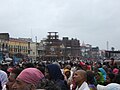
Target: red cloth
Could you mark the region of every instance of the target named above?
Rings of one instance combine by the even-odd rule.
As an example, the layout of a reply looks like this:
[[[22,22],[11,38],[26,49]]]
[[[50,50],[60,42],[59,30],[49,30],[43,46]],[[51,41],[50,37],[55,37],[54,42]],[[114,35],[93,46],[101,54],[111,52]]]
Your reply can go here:
[[[11,67],[6,70],[10,73],[11,73],[14,68],[11,68]]]
[[[91,66],[89,65],[87,65],[87,70],[91,70]]]
[[[19,79],[27,83],[28,83],[32,84],[37,85],[44,76],[41,71],[35,68],[28,68],[24,69],[18,76],[17,79]]]
[[[86,64],[84,62],[80,62],[80,65],[83,66]]]
[[[113,72],[114,74],[118,74],[119,73],[119,69],[115,68],[114,67]]]

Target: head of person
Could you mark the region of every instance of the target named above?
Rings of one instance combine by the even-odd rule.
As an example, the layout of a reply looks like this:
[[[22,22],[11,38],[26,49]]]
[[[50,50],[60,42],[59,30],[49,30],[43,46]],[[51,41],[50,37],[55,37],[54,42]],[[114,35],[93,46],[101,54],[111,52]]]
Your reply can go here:
[[[101,62],[98,62],[97,67],[99,68],[103,67],[102,66]]]
[[[87,83],[90,84],[94,84],[95,82],[95,78],[94,80],[95,75],[92,71],[88,70],[90,71],[87,71]]]
[[[104,80],[105,81],[103,76],[101,72],[97,72],[96,76],[95,74],[95,79],[96,79],[98,84],[104,84]]]
[[[80,62],[80,66],[83,70],[87,70],[87,66],[84,62]]]
[[[114,65],[115,61],[114,58],[111,58],[110,65]]]
[[[13,72],[11,71],[15,68],[11,67],[7,69],[7,73],[9,77],[10,72]]]
[[[64,69],[64,74],[67,78],[68,79],[70,77],[71,73],[69,69]]]
[[[105,83],[107,84],[115,82],[114,81],[115,75],[112,73],[108,73],[110,74],[107,74]]]
[[[81,86],[83,82],[87,81],[87,76],[86,71],[82,70],[78,70],[74,72],[76,73],[73,74],[73,80],[75,81],[76,85]]]
[[[50,80],[55,80],[55,81],[59,79],[62,79],[63,75],[61,71],[59,66],[55,64],[50,64],[46,66],[45,71],[45,77]]]
[[[71,69],[71,65],[67,65],[63,68],[66,69],[72,70]]]
[[[99,70],[102,74],[104,78],[105,81],[106,79],[106,72],[103,68],[99,68],[98,72]]]
[[[13,90],[12,87],[12,86],[16,80],[16,78],[20,73],[22,70],[23,69],[17,68],[13,68],[7,71],[11,72],[10,73],[8,79],[8,81],[6,85],[8,90]]]
[[[51,81],[53,81],[55,85],[59,87],[59,89],[60,90],[68,90],[67,84],[64,80],[64,77],[61,71],[59,66],[55,64],[50,64],[46,66],[45,70],[45,74],[46,80]],[[58,89],[51,89],[54,90],[58,90]],[[52,86],[53,88],[53,85]],[[49,89],[48,88],[48,90],[49,90]]]
[[[93,70],[94,74],[97,74],[98,70],[98,67],[96,65]]]
[[[14,90],[14,89],[17,90],[35,90],[36,89],[38,84],[40,83],[41,79],[45,78],[44,77],[43,73],[39,70],[36,68],[27,68],[23,70],[17,77],[15,82],[12,87],[13,89]]]

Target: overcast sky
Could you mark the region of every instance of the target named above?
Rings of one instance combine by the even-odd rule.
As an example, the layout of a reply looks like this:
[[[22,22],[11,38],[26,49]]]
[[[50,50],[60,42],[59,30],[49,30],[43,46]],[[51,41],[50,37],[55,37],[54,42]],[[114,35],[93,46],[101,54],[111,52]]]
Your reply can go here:
[[[38,40],[39,41],[47,36],[49,31],[56,31],[59,33],[60,39],[65,36],[67,36],[71,38],[77,38],[81,43],[84,42],[90,44],[94,46],[99,46],[101,50],[102,49],[107,49],[107,40],[109,43],[109,50],[111,47],[115,47],[115,49],[120,50],[120,40],[119,42],[120,36],[120,0],[0,0],[0,32],[6,32],[10,33],[10,37],[18,38],[17,37],[31,38],[32,37],[34,41],[36,35]]]

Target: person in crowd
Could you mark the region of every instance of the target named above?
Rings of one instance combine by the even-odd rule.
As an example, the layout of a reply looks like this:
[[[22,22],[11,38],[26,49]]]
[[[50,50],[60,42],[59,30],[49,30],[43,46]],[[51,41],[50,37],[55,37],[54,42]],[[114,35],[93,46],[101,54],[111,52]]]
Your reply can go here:
[[[108,71],[108,66],[103,64],[102,68],[104,69],[107,74]]]
[[[117,63],[116,63],[114,58],[109,59],[111,60],[109,63],[110,68],[113,70],[117,65]]]
[[[103,68],[101,63],[99,61],[97,67],[98,67],[98,71],[101,72],[104,78],[105,81],[106,79],[106,72]]]
[[[36,90],[36,87],[37,89],[39,82],[40,84],[41,79],[45,78],[44,77],[43,73],[39,70],[36,68],[27,68],[23,70],[17,77],[15,82],[12,87],[13,89],[14,90]]]
[[[104,78],[101,72],[97,72],[96,76],[95,74],[95,78],[97,82],[97,84],[99,84],[104,85],[104,81],[105,83]]]
[[[13,67],[9,67],[7,70],[8,77],[10,75],[10,71],[11,73],[14,68],[15,67]]]
[[[40,70],[44,75],[45,71],[45,65],[42,63],[38,63],[37,65],[36,63],[36,68]]]
[[[21,68],[11,68],[7,70],[10,72],[8,79],[9,80],[6,85],[7,90],[13,90],[12,87],[12,86],[16,80],[16,78],[20,73],[22,70]]]
[[[97,90],[95,84],[95,80],[94,76],[95,76],[93,72],[89,70],[88,72],[87,70],[87,82],[90,89],[91,90]]]
[[[68,90],[67,82],[64,80],[64,77],[61,71],[59,66],[55,64],[48,64],[45,69],[45,74],[46,80],[47,78],[50,82],[54,82],[56,86],[57,86],[62,90]]]
[[[70,70],[68,69],[64,69],[63,73],[65,76],[66,82],[68,80],[71,74]]]
[[[107,73],[106,79],[104,85],[111,84],[109,83],[114,83],[115,75],[113,73],[109,73],[108,75]]]
[[[7,74],[8,64],[0,64],[0,69],[6,72]]]
[[[70,83],[72,79],[73,73],[73,67],[72,69],[71,64],[70,66],[69,64],[65,66],[63,72],[63,73],[67,78],[68,83]]]
[[[82,70],[79,70],[75,71],[75,72],[73,76],[74,82],[75,80],[76,86],[77,86],[75,90],[90,90],[90,89],[87,83],[87,76],[86,71]]]
[[[99,68],[103,67],[102,66],[102,65],[99,61],[97,64],[98,69]]]
[[[6,72],[2,70],[0,70],[0,81],[2,89],[3,90],[7,89],[6,88],[6,84],[8,81],[8,77]]]
[[[69,88],[70,88],[70,85],[72,81],[72,78],[70,77],[71,75],[71,71],[68,69],[64,69],[63,73],[64,77],[64,78],[66,81]]]
[[[101,68],[98,69],[102,74],[104,78],[105,81],[106,79],[106,75],[107,75],[105,70],[101,67]]]
[[[119,72],[116,76],[115,74],[114,82],[120,84],[120,74]]]
[[[98,67],[96,65],[93,70],[93,73],[96,74],[98,73]]]
[[[111,68],[108,68],[107,73],[108,74],[113,73]]]
[[[87,69],[87,65],[83,62],[78,63],[80,64],[80,68],[86,71]]]
[[[71,69],[71,65],[67,65],[63,68],[66,69],[72,70]]]

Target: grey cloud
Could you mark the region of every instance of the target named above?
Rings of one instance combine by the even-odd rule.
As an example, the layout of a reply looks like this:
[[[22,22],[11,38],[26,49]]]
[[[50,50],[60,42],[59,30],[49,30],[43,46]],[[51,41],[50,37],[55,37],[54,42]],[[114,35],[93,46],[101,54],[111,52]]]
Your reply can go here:
[[[118,38],[119,40],[120,27],[119,22],[120,24],[120,10],[119,12],[120,7],[119,5],[120,1],[118,0],[2,0],[4,1],[0,1],[0,32],[9,32],[11,36],[16,37],[26,37],[37,36],[39,40],[45,37],[46,37],[48,31],[58,31],[60,36],[61,37],[66,36],[77,38],[81,41],[85,41],[85,42],[93,45],[100,46],[101,49],[106,49],[106,41],[110,41],[110,46],[115,46],[115,48],[120,49],[120,44]],[[31,36],[31,29],[32,31],[33,36],[32,34]]]

